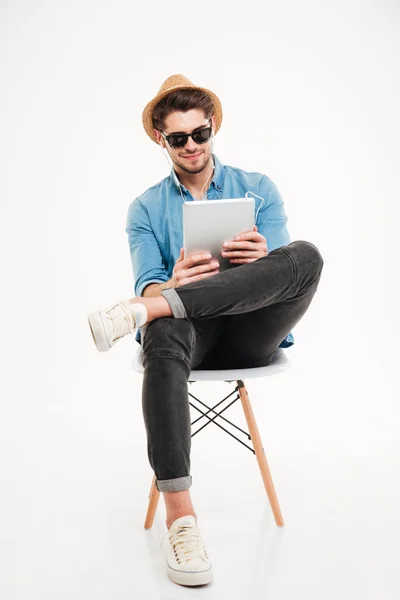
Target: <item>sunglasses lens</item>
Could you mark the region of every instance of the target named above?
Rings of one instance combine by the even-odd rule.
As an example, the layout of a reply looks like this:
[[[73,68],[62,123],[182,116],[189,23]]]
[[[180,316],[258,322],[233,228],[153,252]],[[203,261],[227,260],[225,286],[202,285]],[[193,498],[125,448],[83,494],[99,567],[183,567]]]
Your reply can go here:
[[[212,129],[213,128],[210,127],[203,129],[193,133],[192,137],[195,143],[200,144],[204,143],[209,140],[209,139],[211,135]]]
[[[175,148],[179,148],[185,146],[187,142],[188,136],[186,135],[172,135],[168,137],[168,139],[171,146],[171,147]]]

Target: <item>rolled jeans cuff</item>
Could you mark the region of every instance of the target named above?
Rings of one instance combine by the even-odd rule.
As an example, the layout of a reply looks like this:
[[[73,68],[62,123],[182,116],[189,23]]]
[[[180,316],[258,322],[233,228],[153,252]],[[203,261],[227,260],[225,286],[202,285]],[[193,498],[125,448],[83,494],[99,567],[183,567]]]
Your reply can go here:
[[[192,484],[192,476],[186,476],[178,478],[165,480],[156,480],[156,486],[159,492],[175,492],[184,491],[190,488]]]
[[[174,317],[183,319],[187,318],[186,310],[177,292],[173,288],[169,288],[161,292],[161,293],[165,298],[170,306],[172,312]]]

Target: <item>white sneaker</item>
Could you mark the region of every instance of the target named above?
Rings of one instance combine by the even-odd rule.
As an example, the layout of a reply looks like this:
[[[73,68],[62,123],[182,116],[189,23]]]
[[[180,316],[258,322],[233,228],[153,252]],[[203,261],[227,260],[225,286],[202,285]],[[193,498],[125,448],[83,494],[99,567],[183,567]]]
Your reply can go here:
[[[109,308],[104,310],[92,312],[88,315],[88,319],[93,338],[97,348],[101,352],[107,351],[121,338],[128,334],[135,333],[138,328],[145,324],[147,317],[147,310],[144,304],[136,303],[132,303],[128,300],[124,300]]]
[[[211,564],[207,555],[201,535],[196,523],[194,516],[189,515],[176,519],[162,541],[167,537],[168,541],[167,561],[168,567],[168,574],[171,580],[177,584],[189,586],[194,586],[207,584],[211,582],[213,574]]]

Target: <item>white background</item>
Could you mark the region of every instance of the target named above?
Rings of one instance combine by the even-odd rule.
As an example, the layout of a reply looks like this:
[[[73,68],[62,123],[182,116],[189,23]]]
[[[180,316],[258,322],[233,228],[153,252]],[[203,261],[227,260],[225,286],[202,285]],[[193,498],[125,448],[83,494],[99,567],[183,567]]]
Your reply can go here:
[[[0,530],[1,590],[4,599],[179,598],[201,595],[207,598],[375,598],[382,593],[387,600],[398,598],[399,485],[398,288],[400,45],[399,5],[393,0],[217,3],[92,1],[35,2],[3,0],[0,5],[1,366]],[[291,239],[306,239],[317,245],[326,261],[320,286],[307,314],[294,330],[295,346],[287,351],[293,367],[284,375],[248,385],[284,515],[285,528],[276,528],[253,456],[218,429],[209,427],[193,444],[192,496],[215,572],[214,584],[198,591],[181,588],[168,581],[158,545],[165,530],[162,504],[150,533],[142,528],[151,473],[141,412],[140,377],[130,369],[134,340],[123,339],[108,354],[97,353],[87,323],[87,313],[133,295],[133,282],[125,224],[130,201],[169,173],[162,151],[145,134],[141,121],[142,110],[167,77],[178,72],[220,96],[224,112],[222,127],[216,137],[215,151],[222,163],[269,175],[284,197]],[[220,389],[202,386],[211,400]]]

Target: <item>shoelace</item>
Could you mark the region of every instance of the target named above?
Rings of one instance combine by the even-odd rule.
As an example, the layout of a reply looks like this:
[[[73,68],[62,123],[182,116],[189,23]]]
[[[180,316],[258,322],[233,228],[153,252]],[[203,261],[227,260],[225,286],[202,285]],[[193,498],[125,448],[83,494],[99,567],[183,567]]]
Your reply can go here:
[[[168,536],[176,558],[178,563],[181,564],[199,556],[205,560],[208,560],[208,558],[200,532],[190,527],[181,526],[176,530],[171,530],[167,531],[161,542],[161,547],[165,539]]]
[[[136,322],[134,317],[132,313],[127,306],[122,303],[118,303],[118,304],[109,309],[106,314],[108,314],[112,320],[114,336],[113,341],[115,341],[120,338],[126,335],[134,332],[136,326]]]

